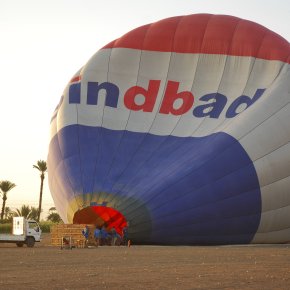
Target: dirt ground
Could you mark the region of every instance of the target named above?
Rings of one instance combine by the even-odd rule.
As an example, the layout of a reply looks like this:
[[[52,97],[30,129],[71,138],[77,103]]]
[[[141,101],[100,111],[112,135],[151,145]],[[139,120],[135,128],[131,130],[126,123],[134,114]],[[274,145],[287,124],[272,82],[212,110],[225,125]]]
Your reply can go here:
[[[13,244],[0,244],[0,289],[149,289],[260,289],[290,289],[290,245],[264,245],[242,246],[180,246],[176,247],[162,246],[149,246],[113,247],[107,246],[85,249],[62,249],[50,246],[49,234],[44,234],[43,242],[36,244],[35,248],[18,248]]]

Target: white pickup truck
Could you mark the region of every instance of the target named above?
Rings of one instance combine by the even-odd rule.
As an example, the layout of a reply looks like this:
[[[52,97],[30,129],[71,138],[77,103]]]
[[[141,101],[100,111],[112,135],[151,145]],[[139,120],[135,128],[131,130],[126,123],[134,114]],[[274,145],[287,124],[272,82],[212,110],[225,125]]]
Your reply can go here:
[[[13,220],[13,229],[12,234],[4,234],[0,233],[0,243],[16,243],[17,247],[21,247],[25,244],[29,247],[33,247],[35,243],[36,242],[40,242],[41,240],[41,230],[37,222],[33,220],[28,220],[23,217],[14,217]]]

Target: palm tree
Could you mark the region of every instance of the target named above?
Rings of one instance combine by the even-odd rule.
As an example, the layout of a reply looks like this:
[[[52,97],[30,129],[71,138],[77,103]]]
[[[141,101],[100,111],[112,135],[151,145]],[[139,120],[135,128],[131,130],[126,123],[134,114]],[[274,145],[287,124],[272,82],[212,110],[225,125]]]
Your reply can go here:
[[[28,219],[37,219],[38,217],[38,208],[27,205],[22,205],[20,209],[16,209],[14,213],[14,216],[19,216],[24,217]]]
[[[29,217],[31,210],[29,205],[22,205],[20,209],[16,209],[16,211],[14,213],[15,216],[19,216],[27,218],[29,218]]]
[[[3,220],[5,208],[5,206],[7,198],[7,193],[16,186],[15,184],[7,180],[5,180],[0,182],[0,189],[2,193],[2,201],[3,199],[1,214],[1,220]]]
[[[62,221],[60,216],[56,211],[56,207],[51,207],[49,210],[49,214],[47,218],[47,220],[52,222],[55,223],[60,223]]]
[[[39,209],[35,207],[32,207],[31,205],[29,217],[31,219],[36,220],[38,219],[38,215]],[[41,211],[42,213],[42,210]]]
[[[4,218],[7,222],[8,221],[12,220],[13,216],[13,210],[12,212],[11,208],[6,206],[4,210]]]
[[[42,160],[38,160],[37,163],[37,165],[33,165],[33,168],[35,168],[41,172],[40,176],[41,180],[40,191],[39,201],[38,214],[38,221],[40,220],[40,216],[42,203],[43,185],[44,180],[45,176],[45,172],[47,171],[47,166],[46,161]]]
[[[53,212],[49,213],[49,214],[47,218],[47,220],[52,222],[55,223],[60,223],[62,221],[60,215],[56,212]]]

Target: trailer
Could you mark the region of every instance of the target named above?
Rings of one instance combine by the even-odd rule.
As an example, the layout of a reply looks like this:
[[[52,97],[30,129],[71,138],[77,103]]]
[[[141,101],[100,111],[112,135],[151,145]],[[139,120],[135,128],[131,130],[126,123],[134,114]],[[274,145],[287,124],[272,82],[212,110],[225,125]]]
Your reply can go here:
[[[36,242],[40,242],[41,240],[41,230],[39,225],[36,221],[32,220],[25,219],[24,217],[14,217],[13,219],[13,223],[12,234],[0,234],[0,243],[15,243],[18,247],[22,247],[25,243],[28,247],[33,247],[35,243]]]

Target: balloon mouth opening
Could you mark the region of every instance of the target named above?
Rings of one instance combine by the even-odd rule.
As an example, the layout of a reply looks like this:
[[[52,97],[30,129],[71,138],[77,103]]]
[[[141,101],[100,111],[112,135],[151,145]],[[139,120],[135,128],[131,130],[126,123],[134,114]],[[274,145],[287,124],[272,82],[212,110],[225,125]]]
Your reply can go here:
[[[74,214],[73,221],[74,224],[92,224],[98,227],[104,227],[110,230],[110,229],[114,228],[119,234],[123,232],[123,228],[127,227],[127,221],[123,214],[113,208],[104,206],[90,206],[78,211]]]

